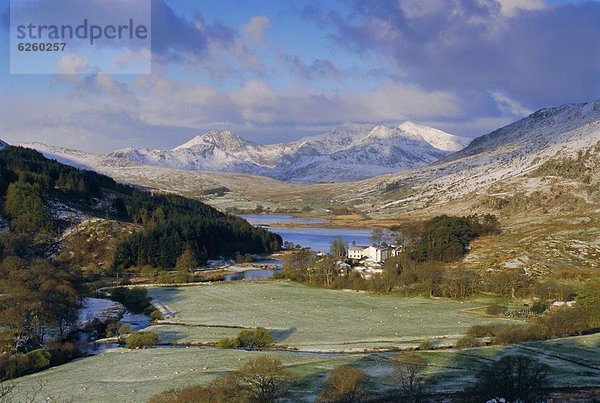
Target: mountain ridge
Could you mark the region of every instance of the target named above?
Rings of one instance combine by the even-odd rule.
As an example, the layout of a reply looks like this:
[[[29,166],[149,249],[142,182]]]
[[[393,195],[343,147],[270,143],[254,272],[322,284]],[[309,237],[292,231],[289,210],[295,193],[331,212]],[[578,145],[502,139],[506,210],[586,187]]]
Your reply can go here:
[[[349,183],[294,184],[258,175],[185,170],[146,165],[126,159],[32,144],[21,144],[42,151],[45,155],[102,172],[122,182],[186,195],[197,196],[207,189],[224,186],[232,191],[225,196],[210,201],[220,208],[252,208],[257,205],[268,206],[273,209],[292,210],[305,206],[344,206],[372,217],[391,217],[412,212],[423,214],[438,214],[453,211],[457,214],[469,214],[476,211],[489,212],[486,206],[511,204],[510,195],[519,194],[535,198],[545,195],[552,198],[570,194],[584,201],[600,196],[600,191],[591,189],[589,183],[597,183],[600,190],[600,172],[592,162],[600,160],[600,100],[592,102],[543,109],[525,118],[482,136],[465,149],[429,164],[398,173],[393,173]],[[323,166],[322,162],[297,167],[310,175],[316,170],[324,182],[335,182],[340,173],[330,170],[322,170]],[[345,146],[355,138],[347,131],[334,139],[340,144],[330,144],[331,148]],[[356,168],[377,175],[368,165],[358,163],[355,154],[352,160]],[[367,129],[354,125],[356,133]],[[314,143],[302,147],[317,147]],[[337,154],[342,161],[344,154]]]
[[[248,141],[228,130],[221,131],[211,130],[169,150],[152,150],[144,148],[129,148],[117,150],[107,155],[122,158],[146,164],[181,169],[247,173],[267,176],[275,179],[296,182],[350,181],[363,179],[377,175],[405,170],[433,162],[465,147],[470,139],[446,133],[440,130],[408,122],[393,128],[382,125],[342,125],[320,135],[307,137],[291,142],[262,145]],[[355,168],[357,163],[364,164],[360,171]]]

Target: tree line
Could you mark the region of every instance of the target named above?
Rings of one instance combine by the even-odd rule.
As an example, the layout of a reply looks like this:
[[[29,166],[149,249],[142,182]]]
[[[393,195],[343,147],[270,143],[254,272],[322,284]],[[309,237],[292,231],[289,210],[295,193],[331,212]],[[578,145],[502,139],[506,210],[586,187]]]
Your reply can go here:
[[[260,253],[278,250],[281,244],[281,237],[261,228],[255,228],[243,219],[223,213],[201,202],[174,195],[154,194],[121,184],[104,175],[68,166],[47,158],[37,151],[20,147],[9,146],[0,152],[0,380],[29,373],[55,365],[77,356],[78,350],[71,337],[75,329],[82,296],[86,293],[82,270],[76,270],[64,261],[47,258],[60,250],[59,238],[70,223],[59,215],[55,209],[57,205],[81,211],[86,215],[134,224],[138,229],[117,242],[112,269],[117,272],[134,265],[150,265],[163,268],[180,267],[188,270],[210,258],[222,256],[232,257],[237,253]]]
[[[264,229],[254,227],[241,218],[223,213],[199,201],[171,194],[154,194],[117,183],[109,177],[93,172],[74,168],[46,158],[35,150],[10,146],[0,151],[0,196],[3,200],[3,215],[8,219],[12,234],[31,246],[35,245],[34,238],[40,239],[40,234],[46,234],[45,241],[60,232],[66,224],[53,218],[47,200],[56,200],[95,216],[104,217],[138,224],[141,229],[122,240],[118,246],[113,265],[114,269],[147,265],[166,268],[175,267],[176,261],[186,247],[190,249],[198,263],[221,256],[232,257],[237,253],[264,253],[278,250],[282,243],[281,237]],[[12,239],[11,244],[19,243]]]

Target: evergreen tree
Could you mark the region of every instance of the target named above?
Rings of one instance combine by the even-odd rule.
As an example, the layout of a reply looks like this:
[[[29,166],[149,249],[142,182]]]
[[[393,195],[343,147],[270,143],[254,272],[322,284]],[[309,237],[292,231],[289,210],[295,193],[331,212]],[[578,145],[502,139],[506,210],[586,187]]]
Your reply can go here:
[[[577,303],[584,313],[588,327],[593,328],[600,327],[600,276],[596,276],[585,283],[577,292]]]

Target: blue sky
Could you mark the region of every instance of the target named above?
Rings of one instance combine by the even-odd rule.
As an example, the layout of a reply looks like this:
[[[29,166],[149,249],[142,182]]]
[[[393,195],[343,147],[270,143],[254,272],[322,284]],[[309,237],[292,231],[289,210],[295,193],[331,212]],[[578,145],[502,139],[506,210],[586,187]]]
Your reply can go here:
[[[286,141],[324,132],[344,122],[396,125],[411,120],[464,136],[478,136],[516,120],[542,107],[595,100],[600,93],[600,1],[490,0],[389,0],[367,1],[327,0],[232,0],[222,1],[152,0],[152,74],[135,75],[113,75],[94,72],[93,61],[83,57],[64,60],[60,67],[71,74],[28,75],[9,74],[9,57],[0,58],[0,138],[12,143],[38,141],[53,145],[103,152],[125,147],[171,148],[210,129],[227,129],[258,143]],[[8,0],[0,0],[0,51],[7,56],[10,48]],[[102,18],[109,22],[112,16],[106,0],[86,0],[85,7],[104,7]],[[63,6],[71,0],[43,0],[62,4],[61,13],[68,15],[72,7]]]

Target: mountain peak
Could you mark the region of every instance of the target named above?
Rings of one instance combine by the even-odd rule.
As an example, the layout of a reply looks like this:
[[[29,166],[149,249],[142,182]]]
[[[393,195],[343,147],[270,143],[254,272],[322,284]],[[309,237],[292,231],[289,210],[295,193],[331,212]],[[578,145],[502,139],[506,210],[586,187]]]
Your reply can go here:
[[[422,138],[434,147],[440,150],[450,152],[458,151],[466,147],[470,143],[471,139],[447,133],[441,130],[427,126],[418,124],[411,121],[406,121],[397,127],[399,130]]]
[[[220,147],[239,149],[252,144],[228,130],[219,131],[217,130],[212,130],[201,135],[197,135],[187,142],[172,149],[174,151],[197,148],[198,146],[213,145]]]

